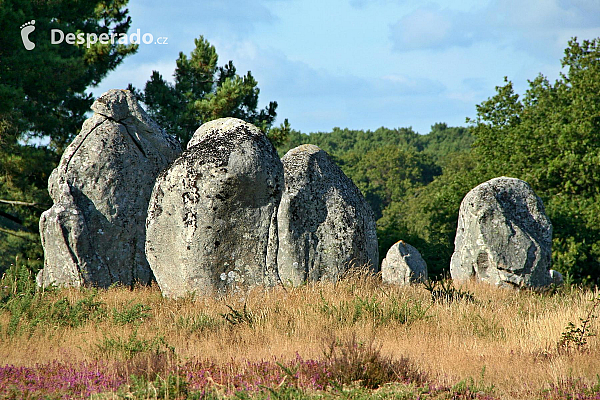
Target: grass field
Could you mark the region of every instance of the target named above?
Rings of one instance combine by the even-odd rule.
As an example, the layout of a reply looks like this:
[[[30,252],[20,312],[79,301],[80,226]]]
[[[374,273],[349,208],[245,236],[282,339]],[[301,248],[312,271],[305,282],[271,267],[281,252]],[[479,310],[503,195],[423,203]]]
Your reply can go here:
[[[480,284],[467,284],[459,288],[435,286],[394,287],[382,284],[379,278],[358,271],[336,284],[323,282],[292,288],[259,289],[218,299],[189,297],[177,300],[164,299],[157,287],[94,289],[66,289],[38,292],[26,270],[14,268],[5,275],[0,292],[0,398],[222,398],[413,398],[600,399],[600,342],[598,338],[600,299],[598,291],[569,287],[542,293],[498,289]]]

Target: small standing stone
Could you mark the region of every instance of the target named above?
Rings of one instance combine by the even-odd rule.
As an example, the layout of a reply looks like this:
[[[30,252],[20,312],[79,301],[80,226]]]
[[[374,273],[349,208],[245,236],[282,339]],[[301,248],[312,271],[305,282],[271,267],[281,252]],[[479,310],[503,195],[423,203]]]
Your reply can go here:
[[[426,281],[428,277],[427,266],[417,249],[401,240],[391,247],[386,254],[386,258],[382,261],[381,268],[383,282],[398,285],[406,285],[413,283]]]

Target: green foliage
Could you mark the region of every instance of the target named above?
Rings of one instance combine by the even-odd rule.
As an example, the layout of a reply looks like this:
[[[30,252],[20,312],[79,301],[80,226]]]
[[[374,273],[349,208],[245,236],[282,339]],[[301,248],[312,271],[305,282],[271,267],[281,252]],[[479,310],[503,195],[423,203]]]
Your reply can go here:
[[[592,304],[589,308],[588,312],[584,318],[580,318],[580,324],[576,327],[572,321],[569,321],[565,329],[561,334],[561,338],[557,344],[558,351],[569,351],[574,350],[580,352],[587,350],[587,338],[596,335],[596,334],[590,331],[590,326],[591,322],[599,317],[594,314],[600,304],[600,295],[599,295],[591,300]]]
[[[420,137],[423,144],[423,152],[431,156],[439,166],[444,166],[454,158],[458,154],[466,150],[470,149],[475,139],[472,134],[470,129],[463,127],[450,127],[445,123],[436,123],[431,128],[431,132]]]
[[[105,336],[101,342],[96,344],[96,352],[100,357],[120,359],[121,360],[129,360],[140,354],[150,353],[155,355],[168,354],[174,355],[175,351],[174,347],[169,345],[163,336],[157,336],[151,339],[138,338],[137,330],[133,330],[127,339],[120,337],[113,337]]]
[[[2,276],[0,280],[0,304],[5,304],[14,299],[19,297],[32,296],[36,294],[37,286],[32,276],[32,272],[22,264],[17,263],[17,264],[11,266]]]
[[[151,307],[138,303],[136,303],[120,311],[116,309],[113,309],[113,322],[120,325],[132,324],[136,325],[140,324],[151,317],[150,311],[152,310]]]
[[[566,71],[553,84],[541,75],[529,83],[529,88],[521,99],[514,91],[512,83],[506,79],[504,86],[497,87],[497,95],[477,106],[478,117],[473,121],[473,132],[476,138],[474,153],[483,168],[478,176],[511,176],[526,180],[543,200],[548,214],[553,223],[553,267],[565,275],[570,273],[577,282],[598,283],[600,276],[600,150],[600,39],[580,42],[573,38],[565,51],[562,66]]]
[[[365,153],[354,150],[344,154],[340,159],[345,171],[361,191],[371,206],[377,218],[381,218],[384,209],[392,203],[401,203],[414,188],[426,185],[432,181],[435,176],[441,174],[441,168],[435,164],[431,158],[425,154],[412,149],[404,150],[394,144],[370,150]]]
[[[9,335],[20,335],[26,332],[32,335],[37,327],[47,328],[52,327],[78,327],[90,321],[99,321],[106,317],[107,313],[103,303],[96,300],[97,294],[96,290],[90,290],[84,298],[73,303],[66,297],[56,298],[56,294],[53,290],[47,291],[38,290],[30,270],[24,265],[17,265],[10,268],[4,275],[0,283],[1,287],[0,294],[0,309],[8,311],[10,318],[5,333]]]
[[[218,56],[215,48],[201,35],[195,42],[195,48],[189,57],[180,52],[174,76],[174,84],[165,81],[158,71],[153,72],[143,91],[137,90],[130,85],[130,89],[146,104],[148,113],[156,122],[170,133],[180,139],[184,147],[191,138],[196,129],[205,122],[224,117],[235,117],[251,123],[262,129],[276,145],[285,141],[290,128],[287,120],[278,128],[271,128],[276,116],[277,102],[271,102],[264,110],[257,110],[259,91],[256,81],[249,70],[245,76],[238,76],[232,61],[222,67],[218,67]]]
[[[5,143],[15,143],[17,139],[26,140],[35,137],[50,137],[50,147],[60,153],[77,133],[91,104],[92,95],[84,92],[88,86],[97,84],[127,56],[137,51],[137,45],[107,44],[96,43],[88,48],[84,45],[70,45],[64,42],[58,45],[50,44],[50,29],[59,29],[66,33],[118,34],[127,32],[131,23],[126,6],[128,0],[99,0],[36,2],[21,0],[5,0],[0,5],[0,30],[5,33],[0,39],[0,57],[3,61],[0,67],[0,118],[5,129],[0,135]],[[35,19],[35,31],[30,34],[30,38],[35,44],[35,48],[28,52],[21,43],[20,24]]]
[[[0,199],[25,203],[30,205],[0,203],[0,274],[18,256],[35,272],[41,267],[43,255],[38,234],[38,222],[40,214],[51,202],[46,189],[48,177],[64,149],[79,131],[93,99],[91,94],[85,92],[88,86],[97,84],[128,55],[135,53],[137,45],[95,43],[88,48],[84,45],[50,44],[50,29],[59,29],[66,33],[122,34],[127,32],[131,23],[126,7],[127,0],[38,1],[16,0],[0,1],[0,62]],[[24,48],[20,34],[20,25],[35,19],[35,30],[28,36],[36,45],[30,52]]]
[[[376,326],[384,326],[391,323],[397,323],[409,326],[415,322],[427,318],[427,312],[430,308],[424,306],[420,300],[411,300],[401,301],[397,296],[389,295],[385,301],[379,301],[375,296],[365,297],[356,296],[349,301],[343,300],[336,303],[328,302],[322,295],[321,302],[317,307],[319,311],[330,319],[333,323],[344,326],[353,326],[359,323],[367,323]]]
[[[335,127],[332,132],[321,132],[306,134],[294,131],[290,134],[289,141],[283,146],[279,147],[280,155],[282,155],[290,149],[302,144],[313,144],[328,152],[331,156],[337,159],[347,152],[353,151],[366,153],[367,151],[376,149],[383,146],[390,145],[395,145],[406,149],[413,148],[417,150],[422,150],[422,146],[419,143],[419,135],[410,128],[388,129],[383,127],[374,131],[352,130]]]
[[[86,297],[73,304],[66,298],[59,299],[51,305],[48,314],[50,318],[44,322],[73,327],[78,327],[91,320],[101,320],[106,316],[106,312],[103,302],[96,301],[97,291],[90,291]],[[45,319],[45,315],[41,314],[41,318]]]

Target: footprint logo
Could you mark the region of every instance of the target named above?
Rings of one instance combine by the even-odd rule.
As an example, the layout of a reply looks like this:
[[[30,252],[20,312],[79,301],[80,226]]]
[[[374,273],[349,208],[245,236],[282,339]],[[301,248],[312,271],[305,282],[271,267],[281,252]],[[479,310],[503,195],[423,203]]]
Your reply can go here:
[[[35,43],[34,43],[30,40],[29,39],[29,34],[33,32],[35,29],[35,20],[31,20],[20,27],[21,31],[21,36],[25,49],[29,51],[35,48]]]

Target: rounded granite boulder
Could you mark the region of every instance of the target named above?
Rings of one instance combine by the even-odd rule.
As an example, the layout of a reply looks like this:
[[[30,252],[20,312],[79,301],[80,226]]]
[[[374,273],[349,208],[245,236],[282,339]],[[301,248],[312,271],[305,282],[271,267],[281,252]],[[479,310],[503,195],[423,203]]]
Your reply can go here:
[[[192,293],[207,295],[219,294],[259,285],[271,286],[278,282],[276,269],[277,233],[276,215],[283,188],[283,167],[275,149],[264,134],[254,126],[234,117],[210,122],[198,129],[186,151],[165,171],[158,177],[152,194],[147,219],[146,252],[150,265],[163,294],[174,299]]]
[[[398,285],[407,285],[411,283],[423,282],[428,279],[427,265],[416,248],[401,240],[391,246],[382,262],[381,267],[382,278],[383,282]]]
[[[549,272],[551,261],[552,227],[551,221],[546,215],[542,201],[527,183],[515,178],[500,177],[484,182],[470,191],[461,202],[454,252],[452,256],[450,269],[452,278],[461,281],[473,278],[502,287],[543,287],[552,283],[554,279]]]

